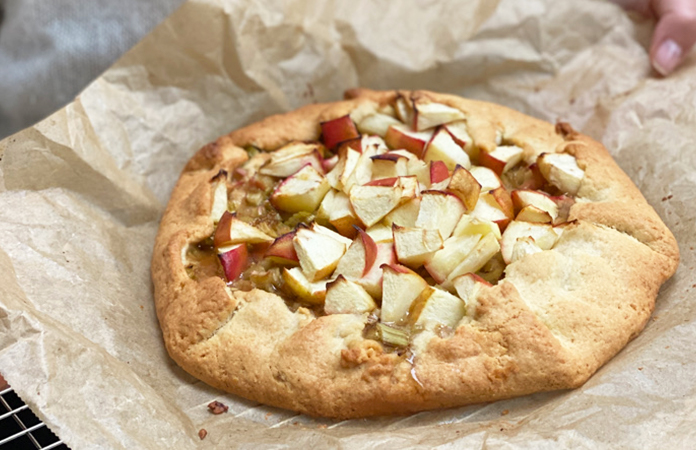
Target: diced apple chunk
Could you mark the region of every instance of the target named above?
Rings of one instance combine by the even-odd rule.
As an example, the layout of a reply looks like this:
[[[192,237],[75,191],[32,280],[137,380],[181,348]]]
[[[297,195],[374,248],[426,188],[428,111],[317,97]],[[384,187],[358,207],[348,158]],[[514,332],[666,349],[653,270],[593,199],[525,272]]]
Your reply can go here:
[[[530,254],[538,253],[543,251],[535,242],[534,238],[528,236],[524,237],[521,237],[516,240],[513,246],[511,257],[511,263],[515,262]]]
[[[294,213],[302,211],[311,212],[315,211],[326,194],[331,188],[325,177],[312,166],[308,164],[293,175],[287,178],[279,184],[271,195],[270,200],[271,204],[277,209],[282,211]]]
[[[453,233],[453,236],[475,235],[475,234],[484,235],[491,233],[495,235],[497,239],[501,239],[501,233],[498,225],[494,222],[469,215],[463,215],[456,227]]]
[[[469,155],[470,159],[476,161],[478,158],[479,151],[474,144],[473,140],[468,131],[468,127],[465,120],[460,120],[443,125],[450,134],[458,145],[463,148],[465,152]]]
[[[385,154],[378,155],[371,157],[372,161],[372,167],[371,176],[373,180],[395,177],[405,176],[409,173],[407,171],[408,159],[398,154],[385,153]]]
[[[394,242],[397,258],[401,263],[413,268],[417,268],[430,260],[436,251],[442,248],[443,240],[437,229],[407,228],[393,225]]]
[[[259,243],[270,243],[274,241],[274,238],[264,233],[253,226],[236,218],[236,214],[225,211],[220,219],[213,238],[215,248],[242,243],[258,244]]]
[[[381,268],[384,264],[394,264],[396,261],[394,253],[394,245],[389,242],[377,243],[377,254],[374,263],[368,272],[361,278],[353,280],[364,288],[373,298],[378,299],[382,298],[382,288],[383,272]]]
[[[444,128],[440,128],[435,133],[425,148],[423,155],[423,160],[427,163],[434,161],[443,161],[449,170],[454,170],[457,164],[467,169],[471,167],[471,163],[468,154],[454,141],[452,137]]]
[[[398,207],[385,216],[384,223],[390,226],[394,224],[404,227],[415,227],[416,220],[417,220],[420,208],[421,200],[420,198],[415,198]]]
[[[516,190],[512,192],[512,200],[516,211],[519,211],[528,206],[533,206],[539,210],[547,212],[551,219],[555,220],[558,215],[558,206],[552,198],[541,192],[530,190]]]
[[[423,150],[432,137],[432,131],[427,131],[421,132],[411,131],[407,125],[393,125],[389,127],[384,139],[388,146],[392,149],[404,149],[419,157],[423,154]]]
[[[418,329],[433,330],[440,326],[456,327],[459,322],[466,314],[466,305],[463,300],[443,290],[433,287],[427,287],[413,303],[409,312],[409,318],[413,326]]]
[[[415,128],[419,131],[435,127],[440,125],[465,119],[464,113],[457,109],[440,103],[415,101]]]
[[[489,153],[485,152],[480,152],[479,159],[481,165],[489,168],[495,172],[499,176],[518,164],[522,159],[524,150],[517,146],[499,146],[496,149]]]
[[[503,209],[500,204],[492,194],[488,192],[481,194],[477,203],[474,209],[470,214],[471,218],[476,218],[481,220],[493,222],[497,224],[500,230],[504,230],[511,219]]]
[[[296,267],[288,269],[284,268],[282,274],[283,279],[289,290],[303,301],[312,304],[320,305],[324,303],[326,292],[326,281],[310,282],[299,267]]]
[[[350,192],[349,197],[354,210],[359,219],[364,223],[366,227],[370,227],[378,222],[400,204],[402,191],[400,187],[396,186],[392,187],[388,186],[353,186]]]
[[[309,229],[299,227],[293,240],[293,244],[299,260],[302,271],[309,281],[313,282],[329,276],[334,270],[346,250],[346,244],[328,235]]]
[[[449,282],[455,278],[466,273],[475,272],[482,268],[495,254],[499,252],[501,248],[499,243],[494,234],[490,234],[484,235],[474,248],[456,268],[452,271],[448,277]]]
[[[463,203],[467,211],[473,211],[478,201],[481,190],[481,186],[476,180],[470,172],[461,166],[457,166],[454,171],[447,187],[448,191],[456,195]]]
[[[393,242],[393,234],[390,226],[385,225],[381,223],[379,223],[370,227],[365,230],[368,235],[377,243],[388,242]]]
[[[530,237],[534,239],[536,245],[543,250],[551,249],[555,243],[558,237],[553,228],[550,224],[544,224],[516,221],[512,221],[502,235],[501,243],[503,260],[508,264],[512,261],[512,255],[515,244],[519,238]]]
[[[267,163],[259,169],[260,174],[283,178],[294,174],[304,166],[310,164],[319,172],[323,171],[321,154],[319,153],[320,144],[316,144],[299,142],[293,142],[273,152]]]
[[[485,167],[479,166],[474,166],[469,169],[469,171],[471,174],[481,186],[481,191],[483,192],[492,190],[501,187],[502,183],[500,179],[496,173],[490,169]]]
[[[572,155],[559,153],[543,153],[537,160],[538,167],[545,179],[565,193],[573,195],[577,194],[584,176],[584,172],[577,164],[576,158]]]
[[[375,113],[365,117],[365,118],[358,123],[358,130],[362,133],[368,135],[377,135],[382,137],[386,136],[387,131],[390,126],[400,124],[400,121],[386,114]]]
[[[363,277],[372,267],[375,261],[377,254],[377,245],[371,237],[364,231],[358,228],[358,234],[351,244],[348,249],[339,262],[337,267],[335,273],[339,275],[343,275],[350,279],[355,279]]]
[[[227,173],[225,171],[221,171],[213,180],[212,185],[213,198],[211,208],[211,213],[210,215],[214,222],[218,222],[221,218],[224,212],[227,211],[228,203],[228,198],[226,178]]]
[[[425,268],[438,283],[442,283],[447,279],[449,275],[474,249],[477,244],[481,239],[481,235],[463,235],[465,236],[451,237],[445,241],[442,249],[437,251],[433,256],[430,261],[425,264]]]
[[[347,115],[335,119],[324,122],[321,122],[322,136],[322,141],[329,150],[332,150],[341,142],[358,137],[359,133],[354,122],[352,120],[349,115]]]
[[[264,254],[264,257],[270,258],[275,262],[279,264],[285,264],[296,265],[300,263],[293,245],[293,239],[296,233],[293,231],[277,238]]]
[[[324,311],[328,314],[358,314],[370,312],[378,307],[372,297],[368,294],[366,290],[356,283],[350,281],[341,275],[339,275],[336,280],[327,284],[326,298],[324,306]]]
[[[410,307],[412,303],[420,294],[424,289],[428,288],[428,284],[421,276],[404,266],[396,265],[383,265],[383,286],[381,316],[381,322],[398,323],[406,318]]]
[[[419,228],[436,229],[440,232],[440,236],[444,239],[448,238],[451,234],[465,211],[465,208],[461,200],[456,196],[452,194],[440,191],[426,191],[422,193],[420,208],[418,216],[415,226]]]
[[[236,280],[245,269],[248,262],[248,253],[246,243],[217,248],[218,256],[224,272],[226,280],[229,282]]]
[[[521,209],[516,218],[517,221],[523,221],[537,223],[552,223],[553,220],[550,214],[546,211],[540,209],[532,205],[528,205]]]
[[[477,299],[482,289],[483,289],[492,285],[477,275],[472,273],[468,273],[455,278],[452,282],[456,290],[458,296],[465,302],[468,316],[474,318],[476,309],[478,305]]]

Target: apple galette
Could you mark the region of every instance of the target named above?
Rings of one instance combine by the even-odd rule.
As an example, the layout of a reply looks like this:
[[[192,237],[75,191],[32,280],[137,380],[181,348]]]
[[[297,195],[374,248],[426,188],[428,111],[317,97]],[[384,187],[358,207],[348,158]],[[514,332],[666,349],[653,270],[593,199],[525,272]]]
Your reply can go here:
[[[562,124],[552,125],[497,105],[428,92],[379,92],[354,89],[343,102],[312,105],[253,124],[202,148],[185,167],[161,223],[152,263],[157,311],[168,353],[184,370],[216,387],[253,400],[314,415],[343,418],[411,412],[507,398],[535,392],[579,386],[644,328],[661,285],[676,269],[679,254],[673,236],[602,145]]]

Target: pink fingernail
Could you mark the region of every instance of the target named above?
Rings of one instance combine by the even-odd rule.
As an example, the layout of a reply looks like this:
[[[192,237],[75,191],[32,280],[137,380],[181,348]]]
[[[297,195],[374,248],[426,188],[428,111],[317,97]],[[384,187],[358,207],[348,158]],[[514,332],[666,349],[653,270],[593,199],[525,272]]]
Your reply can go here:
[[[653,66],[658,72],[664,76],[672,72],[679,62],[682,55],[682,48],[675,41],[668,39],[660,45],[655,55],[653,62]]]

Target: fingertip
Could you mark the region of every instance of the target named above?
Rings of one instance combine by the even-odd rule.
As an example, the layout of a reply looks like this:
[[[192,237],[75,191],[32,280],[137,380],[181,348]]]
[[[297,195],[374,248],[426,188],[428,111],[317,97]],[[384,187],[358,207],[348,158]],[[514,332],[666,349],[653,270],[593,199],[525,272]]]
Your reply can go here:
[[[656,71],[662,75],[665,76],[672,72],[680,63],[683,55],[683,49],[678,43],[671,39],[667,39],[658,46],[651,59],[652,60],[652,64]]]

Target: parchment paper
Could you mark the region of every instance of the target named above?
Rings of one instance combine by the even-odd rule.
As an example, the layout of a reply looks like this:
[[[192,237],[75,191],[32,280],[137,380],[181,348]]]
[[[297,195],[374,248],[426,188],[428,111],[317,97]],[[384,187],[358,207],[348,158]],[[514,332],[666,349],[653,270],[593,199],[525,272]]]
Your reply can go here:
[[[687,448],[696,441],[696,324],[694,260],[696,180],[696,59],[692,54],[685,67],[665,80],[651,73],[646,50],[652,25],[605,2],[536,0],[390,2],[386,0],[318,1],[191,0],[82,93],[72,104],[35,126],[0,142],[0,371],[43,420],[72,448],[260,448],[408,448]],[[501,103],[550,121],[561,118],[604,143],[678,237],[683,261],[675,277],[662,288],[655,315],[643,333],[580,389],[529,396],[513,400],[402,417],[338,422],[314,419],[263,406],[214,390],[184,373],[166,355],[154,311],[148,265],[158,220],[183,164],[201,145],[224,133],[273,113],[289,110],[314,101],[338,100],[347,87],[433,89]],[[231,406],[227,414],[213,416],[205,406],[215,398]],[[207,438],[200,442],[197,431],[206,428]]]

